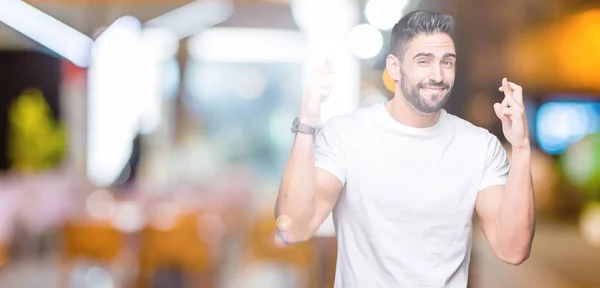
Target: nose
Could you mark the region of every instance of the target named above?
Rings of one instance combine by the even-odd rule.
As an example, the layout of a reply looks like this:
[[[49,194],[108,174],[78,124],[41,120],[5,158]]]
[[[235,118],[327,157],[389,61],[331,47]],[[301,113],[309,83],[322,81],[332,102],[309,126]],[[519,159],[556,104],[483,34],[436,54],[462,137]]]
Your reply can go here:
[[[442,82],[443,79],[442,74],[442,69],[441,65],[437,64],[439,65],[433,65],[431,66],[433,71],[432,70],[431,76],[431,80],[436,81],[434,82],[438,83]]]

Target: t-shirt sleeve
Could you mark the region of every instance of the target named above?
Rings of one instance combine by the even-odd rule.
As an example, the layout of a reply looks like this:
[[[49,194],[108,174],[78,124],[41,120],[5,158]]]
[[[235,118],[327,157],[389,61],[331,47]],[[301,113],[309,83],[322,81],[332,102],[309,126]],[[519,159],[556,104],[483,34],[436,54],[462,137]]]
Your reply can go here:
[[[510,168],[506,152],[504,148],[501,144],[498,138],[490,133],[488,133],[486,138],[487,138],[486,144],[487,144],[485,164],[484,171],[479,190],[480,191],[491,186],[500,185],[506,185],[508,175]]]
[[[315,167],[323,169],[333,174],[344,184],[346,180],[346,165],[344,149],[345,135],[344,127],[338,118],[334,117],[328,121],[318,133],[315,138],[314,145],[314,153]]]

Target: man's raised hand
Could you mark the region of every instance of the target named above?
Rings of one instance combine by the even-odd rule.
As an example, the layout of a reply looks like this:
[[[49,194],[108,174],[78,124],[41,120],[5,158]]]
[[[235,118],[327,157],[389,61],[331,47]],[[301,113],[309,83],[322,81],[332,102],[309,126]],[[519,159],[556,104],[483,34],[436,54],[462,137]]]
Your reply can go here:
[[[299,117],[301,123],[312,126],[314,127],[318,122],[320,117],[321,109],[320,105],[328,99],[332,92],[332,85],[333,69],[331,60],[327,59],[322,65],[313,71],[309,79],[304,96]]]

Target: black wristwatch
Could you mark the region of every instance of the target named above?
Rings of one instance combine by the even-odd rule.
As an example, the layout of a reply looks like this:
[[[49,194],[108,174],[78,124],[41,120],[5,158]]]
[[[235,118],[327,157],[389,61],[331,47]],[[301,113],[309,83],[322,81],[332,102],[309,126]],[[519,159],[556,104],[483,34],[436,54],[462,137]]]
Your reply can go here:
[[[315,134],[316,128],[302,123],[300,122],[300,118],[298,117],[296,117],[293,122],[291,129],[291,132],[294,133],[300,132],[303,133],[313,135]]]

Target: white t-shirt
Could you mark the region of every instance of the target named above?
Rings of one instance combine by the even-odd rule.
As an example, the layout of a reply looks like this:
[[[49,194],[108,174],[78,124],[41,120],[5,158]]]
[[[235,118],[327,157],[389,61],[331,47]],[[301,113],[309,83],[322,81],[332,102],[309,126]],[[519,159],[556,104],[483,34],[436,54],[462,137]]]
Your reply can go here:
[[[338,246],[337,268],[335,282],[335,288],[449,287],[463,288],[467,286],[472,237],[472,220],[477,194],[485,187],[506,184],[509,166],[505,151],[498,139],[487,131],[442,110],[439,122],[430,128],[415,128],[403,125],[393,119],[381,103],[329,120],[315,139],[315,165],[332,173],[345,185],[333,210]]]

